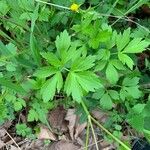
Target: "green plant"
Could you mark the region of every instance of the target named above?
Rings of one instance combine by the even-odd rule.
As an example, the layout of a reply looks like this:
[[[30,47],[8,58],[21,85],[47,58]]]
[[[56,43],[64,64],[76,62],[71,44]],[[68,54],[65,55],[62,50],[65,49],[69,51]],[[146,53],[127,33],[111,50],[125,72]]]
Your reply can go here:
[[[16,130],[17,134],[23,136],[24,137],[31,138],[33,136],[32,131],[32,129],[26,126],[28,125],[25,124],[17,124],[16,126]]]
[[[134,28],[126,26],[120,29],[119,27],[124,25],[121,21],[132,21],[126,15],[131,13],[135,15],[137,9],[149,1],[143,0],[130,2],[129,4],[121,0],[117,1],[106,1],[102,9],[98,10],[96,7],[99,1],[86,2],[83,0],[78,1],[84,9],[78,9],[79,4],[75,10],[70,7],[74,1],[69,1],[63,0],[61,1],[53,0],[51,4],[46,1],[35,0],[15,0],[12,4],[11,0],[0,0],[0,7],[0,37],[2,40],[0,43],[0,89],[1,93],[0,100],[0,106],[1,110],[0,117],[0,124],[4,123],[7,119],[14,119],[18,114],[24,110],[27,112],[27,124],[31,125],[32,122],[41,122],[47,125],[51,131],[50,125],[47,120],[47,115],[50,109],[54,109],[59,104],[58,99],[61,99],[67,103],[67,107],[71,106],[78,107],[79,112],[82,114],[81,121],[88,121],[86,147],[87,149],[89,129],[90,126],[96,143],[95,135],[92,122],[102,129],[108,135],[115,140],[125,148],[130,149],[129,147],[119,140],[121,138],[123,129],[122,124],[127,124],[133,128],[138,132],[144,134],[148,137],[150,130],[148,122],[149,120],[149,97],[147,96],[150,92],[149,88],[142,87],[144,77],[137,64],[138,58],[138,54],[145,52],[145,50],[149,51],[148,47],[150,44],[149,38],[150,34],[147,21],[146,23],[147,27],[136,22],[137,27]],[[108,113],[109,117],[105,124],[101,125],[90,113],[93,108],[98,108],[102,109]],[[31,129],[25,124],[16,124],[17,134],[26,137],[30,137],[32,133]],[[144,62],[147,70],[150,70],[149,60],[145,58]],[[88,5],[95,7],[86,9]],[[102,7],[99,4],[97,7]],[[107,128],[111,129],[108,132]],[[74,10],[74,12],[69,11]]]

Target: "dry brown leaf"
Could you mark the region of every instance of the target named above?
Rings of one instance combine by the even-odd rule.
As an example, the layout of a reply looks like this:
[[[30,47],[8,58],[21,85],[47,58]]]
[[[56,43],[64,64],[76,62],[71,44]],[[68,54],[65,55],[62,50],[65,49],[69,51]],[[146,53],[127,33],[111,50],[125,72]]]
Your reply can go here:
[[[75,113],[75,109],[68,109],[65,119],[66,120],[70,123],[68,125],[70,136],[72,140],[77,139],[80,134],[85,128],[87,124],[86,123],[80,124],[79,121],[79,115],[78,117]]]
[[[8,150],[18,150],[20,149],[12,145],[10,145],[10,149]]]
[[[106,114],[106,113],[99,109],[94,109],[96,110],[92,110],[92,114],[94,118],[95,118],[102,123],[106,122],[107,118],[108,118],[108,114]]]
[[[40,129],[40,133],[38,135],[38,139],[48,139],[54,141],[58,140],[57,139],[56,135],[50,131],[47,127],[43,126],[41,126]]]
[[[77,150],[81,147],[79,145],[75,145],[73,142],[67,141],[62,141],[64,140],[56,142],[51,145],[49,150]]]
[[[85,129],[87,125],[86,121],[85,123],[79,124],[78,123],[75,131],[75,133],[74,138],[77,139],[77,138],[84,129]]]
[[[6,134],[5,130],[6,129],[2,128],[0,130],[0,138],[4,137]]]
[[[67,125],[64,119],[66,114],[66,110],[61,106],[59,107],[58,107],[50,112],[49,115],[48,119],[52,128],[60,131],[61,132],[67,132],[68,128],[67,130]]]
[[[77,116],[75,114],[75,109],[68,109],[65,119],[66,120],[69,122],[68,126],[71,139],[73,140],[74,139],[74,135],[76,122],[76,118]]]
[[[5,143],[4,142],[0,140],[0,149],[4,147],[5,145]]]

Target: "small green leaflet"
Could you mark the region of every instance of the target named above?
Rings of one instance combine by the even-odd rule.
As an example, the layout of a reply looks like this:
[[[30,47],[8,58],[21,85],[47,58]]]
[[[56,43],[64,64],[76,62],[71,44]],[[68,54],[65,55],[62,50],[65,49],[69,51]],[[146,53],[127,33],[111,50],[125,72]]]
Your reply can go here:
[[[60,61],[55,54],[51,52],[46,52],[48,53],[44,52],[40,54],[43,56],[41,57],[45,58],[48,63],[53,66],[58,67],[62,64],[61,63]]]
[[[142,131],[144,128],[144,119],[142,115],[133,115],[132,118],[128,119],[128,123],[134,128],[139,131]]]
[[[106,70],[106,76],[109,81],[110,81],[110,83],[114,84],[118,81],[119,77],[118,73],[116,69],[111,63],[112,62],[110,62],[107,67]]]
[[[34,121],[38,121],[39,117],[38,118],[38,113],[33,109],[32,108],[29,112],[27,120],[30,122]]]
[[[100,104],[103,108],[108,110],[112,109],[113,103],[111,99],[111,98],[108,93],[106,93],[101,97],[100,102]]]
[[[67,31],[65,30],[59,34],[61,35],[56,37],[56,41],[55,42],[58,53],[61,58],[66,50],[67,51],[71,44],[71,39]]]
[[[49,102],[47,101],[52,100],[55,94],[57,88],[58,93],[60,91],[63,85],[63,80],[61,72],[58,71],[52,78],[47,80],[43,86],[42,85],[41,92],[42,98],[44,102]]]
[[[13,83],[10,81],[4,78],[0,78],[0,85],[7,87],[10,89],[20,93],[25,93],[25,91],[20,85]]]
[[[22,107],[25,107],[26,105],[25,101],[23,99],[19,98],[14,102],[14,107],[15,111],[18,111],[22,109]]]
[[[100,60],[95,67],[94,71],[100,71],[104,69],[107,63],[108,62],[104,60]]]
[[[48,66],[44,67],[43,67],[37,70],[34,74],[34,76],[38,77],[39,78],[45,78],[50,76],[54,74],[58,71],[56,68]]]
[[[116,69],[121,70],[125,70],[126,69],[122,62],[120,60],[116,59],[112,59],[110,60],[112,64]]]
[[[127,45],[123,51],[123,53],[140,53],[145,50],[145,48],[149,46],[150,44],[150,42],[146,41],[147,40],[143,40],[140,38],[136,38],[134,39]]]
[[[130,28],[126,29],[128,30],[124,30],[123,34],[119,33],[121,34],[117,35],[116,43],[118,51],[120,51],[129,43],[130,39]]]
[[[120,91],[120,98],[123,100],[125,100],[126,97],[131,97],[136,99],[140,97],[141,97],[141,91],[139,89],[139,84],[138,86],[139,80],[140,79],[136,77],[132,78],[128,78],[128,77],[124,79],[122,83],[122,87]]]
[[[108,90],[108,92],[110,96],[113,100],[119,100],[120,96],[119,98],[119,93],[117,91],[113,90]]]
[[[134,64],[134,63],[132,59],[127,55],[120,52],[119,54],[118,52],[118,57],[121,62],[125,65],[126,64],[132,71]]]
[[[134,106],[132,108],[133,113],[137,114],[141,114],[144,109],[146,105],[147,104],[141,104],[139,103]]]
[[[140,78],[136,77],[132,78],[127,77],[125,78],[124,79],[122,85],[125,86],[136,86],[139,82]]]

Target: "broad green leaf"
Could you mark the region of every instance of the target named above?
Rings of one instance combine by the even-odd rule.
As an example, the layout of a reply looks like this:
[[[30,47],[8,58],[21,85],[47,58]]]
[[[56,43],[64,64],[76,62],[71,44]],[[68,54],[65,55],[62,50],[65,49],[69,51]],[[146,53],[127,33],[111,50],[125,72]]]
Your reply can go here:
[[[124,90],[127,91],[128,95],[133,97],[133,98],[137,99],[141,97],[142,93],[139,89],[139,86],[135,86],[131,87],[124,87]]]
[[[117,37],[116,43],[118,51],[120,51],[129,43],[130,39],[130,28],[126,29],[128,30],[124,30],[123,34],[120,33]]]
[[[126,64],[132,71],[134,64],[134,63],[132,59],[127,55],[122,53],[118,53],[118,57],[121,62],[125,65]]]
[[[105,93],[105,89],[103,88],[99,88],[101,89],[96,90],[92,97],[92,98],[96,99],[100,99],[104,94]]]
[[[110,96],[109,97],[108,93],[105,93],[100,100],[100,104],[103,108],[108,110],[112,109],[113,103]]]
[[[109,63],[106,69],[106,78],[113,84],[115,84],[117,82],[119,78],[118,73],[114,66],[110,63]]]
[[[73,64],[71,68],[71,70],[76,71],[76,72],[79,71],[83,71],[87,70],[91,68],[96,64],[94,64],[96,57],[94,56],[89,56],[85,58],[82,57],[76,60]]]
[[[24,93],[25,92],[23,88],[21,86],[11,82],[11,81],[8,80],[4,78],[0,78],[0,85],[7,87],[10,89],[20,93]]]
[[[56,68],[47,66],[45,67],[43,67],[37,70],[34,74],[34,76],[38,77],[39,78],[45,78],[50,76],[54,74],[58,71]]]
[[[108,62],[104,60],[100,60],[95,67],[95,70],[93,71],[99,71],[103,70],[107,63]]]
[[[150,44],[150,42],[146,41],[147,40],[143,40],[140,38],[136,38],[134,39],[127,45],[123,51],[123,53],[140,53],[145,50],[145,48],[149,46]]]
[[[120,94],[119,94],[121,99],[122,99],[124,102],[127,95],[127,93],[123,88],[120,90]]]
[[[56,39],[55,43],[56,45],[59,56],[62,57],[63,53],[66,51],[67,51],[71,44],[71,38],[66,30],[65,30],[59,34],[61,35],[59,36],[57,36]]]
[[[117,91],[113,90],[108,90],[108,92],[111,98],[115,100],[119,100],[119,93]]]
[[[132,111],[136,114],[141,114],[144,109],[146,104],[139,104],[141,103],[137,104],[132,107]]]
[[[124,79],[122,85],[127,86],[136,86],[139,82],[140,78],[136,77],[132,78],[127,77],[125,78]]]
[[[143,111],[144,116],[149,116],[150,118],[150,112],[149,114],[150,110],[150,101],[148,101]]]
[[[46,52],[42,52],[41,54],[43,58],[45,58],[48,63],[53,66],[58,67],[62,64],[61,63],[60,61],[55,54],[51,52],[47,52],[46,54]]]
[[[125,70],[126,69],[122,62],[117,59],[113,59],[112,58],[111,63],[116,69],[121,70]]]
[[[142,116],[138,115],[134,115],[134,117],[133,115],[131,119],[128,119],[128,123],[135,129],[139,131],[142,131],[144,127],[144,118]]]
[[[149,130],[150,132],[150,117],[145,117],[144,120],[144,129]]]

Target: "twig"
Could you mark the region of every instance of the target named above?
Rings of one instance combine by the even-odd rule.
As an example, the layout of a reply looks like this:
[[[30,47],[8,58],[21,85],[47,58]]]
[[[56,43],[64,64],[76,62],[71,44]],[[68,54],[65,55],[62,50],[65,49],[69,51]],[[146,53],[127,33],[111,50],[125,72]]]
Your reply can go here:
[[[19,150],[21,150],[21,148],[19,146],[12,137],[5,129],[6,134],[10,137],[13,142],[17,147]]]
[[[83,150],[90,147],[95,145],[95,143],[93,143],[91,144],[86,147],[84,147],[77,150]],[[98,143],[97,144],[103,141],[104,140],[100,140],[96,142]]]
[[[70,10],[70,8],[68,7],[63,6],[51,3],[40,0],[36,0],[34,1],[38,2],[52,6],[64,9]]]
[[[91,120],[96,124],[97,124],[98,128],[99,127],[104,131],[117,142],[121,145],[127,150],[132,150],[130,148],[121,141],[116,137],[112,134],[104,127],[96,120],[91,116]]]
[[[87,124],[86,136],[85,149],[85,150],[89,150],[86,148],[88,148],[89,138],[89,120]]]
[[[91,116],[88,116],[89,123],[91,127],[92,132],[95,143],[96,149],[99,150],[96,137],[93,126],[91,120]]]

